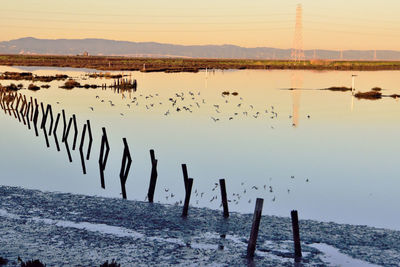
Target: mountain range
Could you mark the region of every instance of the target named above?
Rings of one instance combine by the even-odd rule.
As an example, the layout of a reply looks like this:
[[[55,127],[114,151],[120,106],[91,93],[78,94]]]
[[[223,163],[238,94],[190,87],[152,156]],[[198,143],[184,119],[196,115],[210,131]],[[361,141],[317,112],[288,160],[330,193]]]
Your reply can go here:
[[[102,39],[41,39],[30,37],[26,37],[13,40],[0,42],[0,54],[34,54],[57,55],[80,55],[84,54],[95,55],[120,56],[147,57],[173,57],[196,58],[222,58],[231,59],[235,58],[256,59],[290,59],[291,55],[291,49],[283,49],[268,47],[258,47],[250,48],[233,45],[184,45],[168,44],[153,42],[137,42],[121,41]],[[400,60],[400,51],[388,50],[346,50],[340,51],[316,49],[314,50],[304,50],[305,59],[356,60]]]

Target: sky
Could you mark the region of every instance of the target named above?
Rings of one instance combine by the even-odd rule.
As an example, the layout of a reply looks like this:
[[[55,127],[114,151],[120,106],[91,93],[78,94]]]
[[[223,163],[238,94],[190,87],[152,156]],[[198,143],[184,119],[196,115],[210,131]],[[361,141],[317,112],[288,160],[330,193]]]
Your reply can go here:
[[[231,44],[246,47],[264,47],[291,48],[293,44],[296,18],[296,6],[301,3],[303,19],[302,35],[304,49],[322,49],[345,50],[351,49],[374,50],[400,50],[400,0],[343,0],[327,1],[305,0],[253,0],[249,1],[235,0],[204,0],[200,1],[188,0],[148,0],[144,1],[128,0],[16,0],[4,0],[0,12],[0,41],[6,41],[23,37],[31,37],[51,39],[69,38],[67,39],[98,38],[139,42],[156,42],[188,45],[221,44]]]

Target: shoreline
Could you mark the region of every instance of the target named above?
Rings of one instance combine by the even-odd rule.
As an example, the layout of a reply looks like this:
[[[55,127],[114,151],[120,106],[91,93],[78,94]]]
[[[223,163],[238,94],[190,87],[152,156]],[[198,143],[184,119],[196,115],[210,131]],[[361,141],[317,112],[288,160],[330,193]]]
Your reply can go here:
[[[61,67],[82,68],[95,69],[101,71],[129,71],[152,72],[196,72],[207,69],[211,71],[214,70],[244,69],[267,70],[311,70],[322,71],[326,70],[349,71],[349,70],[358,71],[400,70],[400,61],[348,61],[308,60],[297,62],[286,60],[268,60],[246,59],[211,59],[189,58],[148,58],[113,56],[75,56],[53,55],[3,55],[0,55],[0,65],[9,66],[30,66],[53,67]]]

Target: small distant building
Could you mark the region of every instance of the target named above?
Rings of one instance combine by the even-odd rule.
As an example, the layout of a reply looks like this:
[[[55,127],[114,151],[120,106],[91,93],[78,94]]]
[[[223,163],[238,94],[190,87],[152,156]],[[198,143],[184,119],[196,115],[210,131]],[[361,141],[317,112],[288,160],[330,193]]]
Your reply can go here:
[[[83,54],[83,56],[89,56],[89,53],[86,51],[84,51]]]

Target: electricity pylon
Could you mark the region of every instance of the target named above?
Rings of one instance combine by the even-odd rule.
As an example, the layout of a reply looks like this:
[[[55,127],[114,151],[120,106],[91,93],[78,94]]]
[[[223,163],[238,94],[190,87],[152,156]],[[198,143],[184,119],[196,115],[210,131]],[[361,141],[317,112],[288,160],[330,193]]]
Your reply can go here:
[[[293,45],[291,52],[291,59],[297,62],[305,59],[303,48],[302,26],[302,8],[301,4],[298,4],[296,10],[296,20]]]

